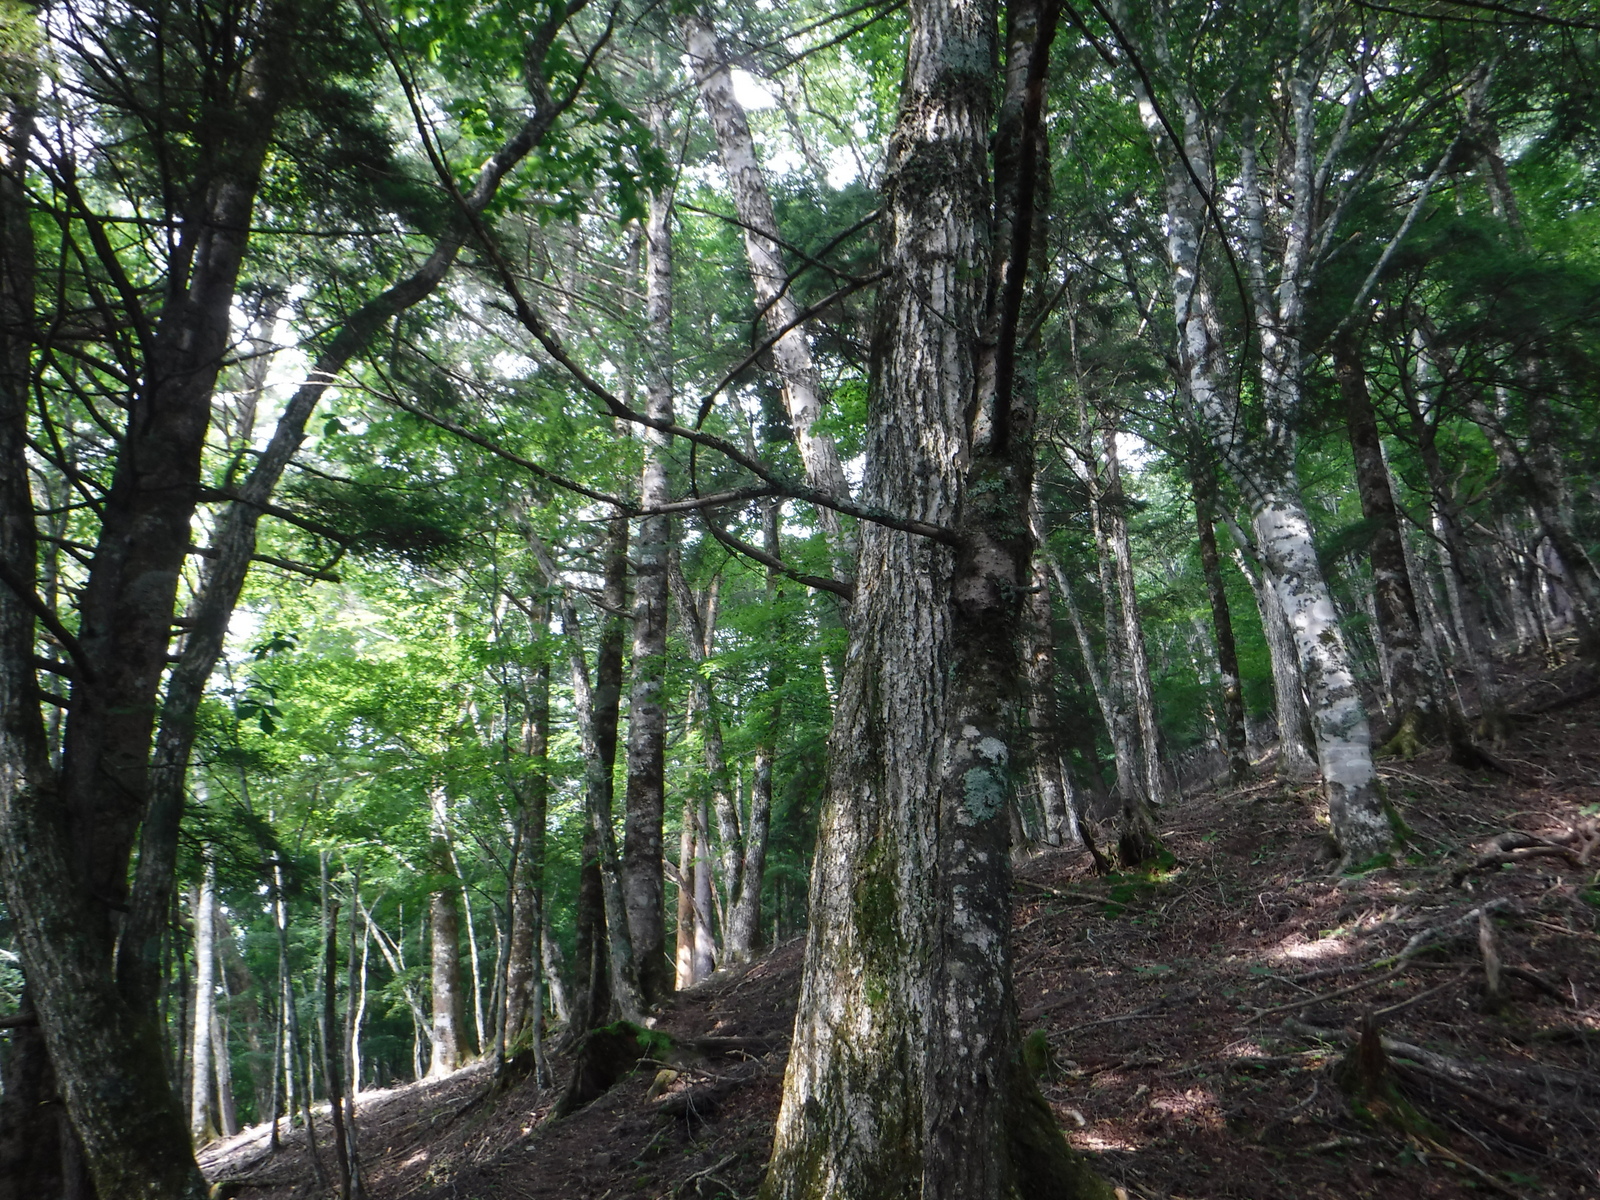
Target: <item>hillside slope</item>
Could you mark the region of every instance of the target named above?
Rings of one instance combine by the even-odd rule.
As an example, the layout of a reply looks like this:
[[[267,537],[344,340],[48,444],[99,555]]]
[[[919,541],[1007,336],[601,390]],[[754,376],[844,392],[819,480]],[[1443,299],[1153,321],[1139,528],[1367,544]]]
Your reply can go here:
[[[1500,764],[1515,775],[1451,767],[1439,751],[1382,770],[1408,831],[1405,862],[1357,877],[1331,877],[1332,856],[1313,792],[1268,783],[1190,797],[1163,822],[1175,863],[1147,874],[1095,878],[1081,852],[1045,852],[1019,868],[1015,928],[1019,1002],[1033,1060],[1065,1130],[1131,1198],[1201,1198],[1533,1196],[1600,1199],[1600,701],[1592,674],[1573,668],[1529,682]],[[360,1137],[370,1200],[640,1200],[753,1195],[770,1145],[802,951],[793,941],[744,971],[722,975],[678,998],[658,1026],[697,1054],[666,1054],[679,1071],[658,1081],[652,1061],[567,1119],[543,1121],[556,1094],[526,1078],[491,1096],[484,1070],[362,1097]],[[309,1165],[300,1130],[271,1158],[259,1128],[206,1150],[203,1167],[247,1200],[330,1195]],[[1499,963],[1498,995],[1490,995],[1485,956]],[[1361,1054],[1345,1055],[1365,1027]]]

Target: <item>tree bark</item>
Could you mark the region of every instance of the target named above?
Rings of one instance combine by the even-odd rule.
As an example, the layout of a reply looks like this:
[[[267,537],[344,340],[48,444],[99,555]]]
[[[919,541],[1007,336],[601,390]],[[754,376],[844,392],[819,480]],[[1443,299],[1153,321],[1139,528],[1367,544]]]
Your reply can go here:
[[[1111,1195],[1070,1152],[1019,1058],[1009,952],[1009,815],[1014,787],[1010,762],[1017,739],[1021,597],[1029,581],[1032,412],[1015,407],[1011,372],[1031,222],[1033,138],[1055,12],[1019,2],[1008,10],[1007,80],[997,133],[994,207],[987,182],[995,12],[963,0],[915,0],[910,10],[909,61],[886,179],[884,266],[869,405],[867,494],[877,505],[958,530],[956,545],[932,544],[877,525],[863,530],[849,650],[830,747],[829,782],[811,891],[811,930],[774,1154],[762,1195],[770,1200],[848,1196],[852,1199]]]
[[[197,1149],[217,1136],[211,1100],[213,1080],[212,1049],[216,983],[215,866],[208,858],[204,866],[201,884],[193,894],[194,934],[194,1000],[190,1050],[191,1088],[189,1111],[191,1137]]]
[[[1421,624],[1403,549],[1399,519],[1357,338],[1349,334],[1337,340],[1332,347],[1335,372],[1345,406],[1348,432],[1363,515],[1374,527],[1369,549],[1379,649],[1384,661],[1396,719],[1388,747],[1409,757],[1437,732],[1439,720],[1438,702],[1423,666]]]
[[[1230,782],[1237,785],[1247,782],[1252,774],[1248,751],[1242,688],[1235,637],[1222,574],[1212,513],[1215,507],[1215,481],[1210,464],[1197,468],[1193,481],[1198,550],[1211,613],[1224,711],[1224,737]]]
[[[431,837],[432,868],[440,880],[430,896],[431,1059],[428,1073],[430,1078],[445,1077],[461,1067],[464,1061],[465,1017],[461,983],[459,886],[450,844],[447,800],[442,787],[434,786],[429,793],[432,812]]]
[[[673,980],[665,946],[662,828],[665,808],[665,711],[662,693],[665,677],[672,522],[669,515],[651,515],[641,518],[635,548],[635,601],[633,610],[632,681],[629,704],[625,814],[622,867],[629,931],[635,954],[641,991],[647,1005],[671,995]],[[645,234],[648,416],[658,420],[673,420],[672,264],[671,193],[652,194]],[[669,435],[646,427],[640,498],[644,508],[660,507],[671,499],[668,472]]]
[[[689,10],[682,19],[686,48],[741,223],[752,283],[772,345],[772,355],[781,380],[786,409],[809,484],[831,495],[848,499],[849,489],[833,438],[813,428],[821,413],[821,380],[784,264],[771,196],[758,159],[746,116],[734,93],[731,73],[710,21],[698,10]],[[819,507],[816,514],[834,551],[836,575],[847,580],[853,576],[854,541],[833,510]]]
[[[541,1049],[542,1015],[540,939],[544,921],[544,870],[549,778],[548,771],[550,663],[542,661],[534,671],[528,693],[522,744],[524,769],[513,785],[518,804],[517,856],[514,868],[511,925],[506,976],[505,1019],[505,1045],[513,1055],[518,1047],[532,1042],[537,1056]]]

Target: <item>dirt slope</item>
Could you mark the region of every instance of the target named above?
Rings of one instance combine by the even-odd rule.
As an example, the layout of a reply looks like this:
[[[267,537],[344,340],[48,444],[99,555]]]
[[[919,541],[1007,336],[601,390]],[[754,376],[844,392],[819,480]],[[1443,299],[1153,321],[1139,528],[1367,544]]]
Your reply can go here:
[[[1314,791],[1267,784],[1191,797],[1164,822],[1174,864],[1145,875],[1096,878],[1079,852],[1047,852],[1019,868],[1016,923],[1019,1002],[1049,1097],[1069,1134],[1131,1198],[1450,1197],[1491,1194],[1600,1200],[1600,841],[1600,702],[1593,676],[1572,668],[1528,683],[1501,763],[1516,775],[1452,768],[1438,751],[1382,770],[1409,831],[1407,861],[1357,878],[1336,878]],[[683,994],[658,1023],[678,1039],[716,1038],[723,1052],[681,1071],[657,1097],[653,1062],[568,1119],[540,1124],[555,1094],[526,1079],[491,1097],[484,1071],[362,1098],[361,1141],[371,1200],[634,1199],[753,1196],[770,1145],[802,948],[791,942],[749,969]],[[240,1180],[246,1200],[321,1196],[296,1130],[287,1150],[269,1158],[259,1129],[209,1149],[201,1161],[212,1179]],[[1367,1019],[1366,1075],[1340,1066]],[[1499,998],[1487,994],[1484,944],[1501,965]],[[1507,834],[1493,860],[1478,864],[1493,837]]]

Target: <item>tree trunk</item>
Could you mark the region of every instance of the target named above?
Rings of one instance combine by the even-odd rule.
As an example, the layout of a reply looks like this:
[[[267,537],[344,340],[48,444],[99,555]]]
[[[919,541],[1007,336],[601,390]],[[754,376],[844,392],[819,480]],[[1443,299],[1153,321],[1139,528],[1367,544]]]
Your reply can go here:
[[[215,865],[206,861],[200,886],[192,895],[191,909],[194,915],[194,999],[190,1049],[190,1131],[195,1147],[201,1147],[217,1136],[212,1103],[213,1070],[211,1054],[215,1008],[216,962],[215,907]]]
[[[350,1147],[347,1135],[344,1110],[345,1092],[341,1068],[340,1029],[337,1012],[337,934],[338,900],[328,898],[327,857],[325,852],[322,860],[323,880],[323,935],[324,947],[322,967],[322,1050],[324,1078],[334,1142],[335,1165],[338,1176],[340,1200],[351,1200],[352,1177]]]
[[[696,921],[694,883],[694,864],[696,860],[696,826],[693,796],[686,794],[680,822],[680,845],[676,879],[677,891],[677,914],[675,960],[675,985],[680,989],[691,987],[697,982],[695,958],[694,956]]]
[[[465,1014],[461,984],[459,887],[450,842],[447,801],[443,788],[436,785],[429,791],[432,811],[431,846],[433,869],[442,879],[430,897],[431,1060],[428,1073],[430,1078],[441,1078],[460,1068],[464,1061]]]
[[[1215,506],[1215,481],[1210,465],[1197,468],[1193,483],[1199,555],[1210,607],[1223,703],[1225,747],[1230,781],[1237,786],[1246,782],[1253,776],[1248,751],[1242,688],[1234,631],[1221,569],[1212,514]]]
[[[232,305],[264,162],[292,60],[294,8],[268,4],[257,15],[255,45],[216,79],[208,111],[197,124],[199,176],[183,181],[196,201],[175,218],[170,262],[158,288],[167,299],[142,345],[146,353],[131,384],[110,487],[101,499],[96,551],[78,601],[77,633],[64,648],[76,667],[59,773],[51,767],[33,674],[35,552],[24,445],[26,409],[16,406],[33,320],[28,237],[13,240],[27,218],[22,185],[32,116],[5,101],[4,293],[6,396],[0,398],[0,476],[0,564],[5,580],[0,635],[0,878],[56,1076],[99,1194],[129,1200],[198,1200],[207,1190],[194,1161],[184,1106],[167,1081],[155,990],[119,986],[115,965],[121,913],[128,907],[131,850],[148,807],[150,747],[180,574],[188,549],[214,385],[228,348]],[[159,962],[159,941],[137,949]]]
[[[1071,1153],[1020,1060],[1011,980],[1008,823],[1014,787],[1008,763],[1017,740],[1021,597],[1029,581],[1032,412],[1013,405],[1012,367],[1031,221],[1033,138],[1054,14],[1021,2],[1008,9],[1007,83],[998,127],[992,224],[988,177],[994,10],[956,0],[914,0],[904,92],[886,177],[884,267],[869,405],[867,494],[876,505],[956,530],[953,546],[870,525],[862,534],[850,651],[841,683],[811,896],[811,930],[773,1160],[762,1194],[769,1200],[833,1197],[985,1200],[1111,1195]]]
[[[1279,779],[1295,782],[1318,778],[1319,772],[1310,723],[1310,716],[1293,636],[1275,591],[1262,573],[1252,569],[1252,561],[1259,566],[1260,560],[1254,544],[1229,518],[1229,527],[1235,539],[1235,563],[1251,585],[1269,654],[1274,692],[1274,709],[1278,740],[1278,756],[1275,772]]]
[[[622,867],[628,922],[643,998],[648,1005],[669,997],[674,986],[665,947],[662,828],[664,819],[666,722],[662,691],[665,677],[672,520],[660,514],[641,517],[634,558],[636,579],[633,615],[633,678],[629,704],[626,796]],[[648,398],[648,415],[657,420],[673,420],[672,263],[671,192],[651,195],[645,235]],[[640,496],[643,508],[660,507],[671,499],[668,472],[669,435],[646,427]]]
[[[509,938],[505,1006],[505,1041],[510,1054],[529,1041],[538,1043],[542,1014],[535,1002],[541,970],[539,941],[544,923],[544,869],[549,780],[547,760],[550,718],[550,665],[544,661],[535,669],[528,696],[523,735],[524,772],[517,777],[513,789],[518,801],[517,857],[513,876],[511,930]]]
[[[1128,501],[1122,485],[1115,429],[1108,426],[1101,431],[1106,479],[1106,501],[1103,511],[1111,549],[1120,613],[1124,679],[1138,731],[1138,765],[1142,774],[1144,793],[1150,804],[1162,804],[1169,800],[1163,770],[1162,740],[1157,723],[1149,663],[1136,588],[1126,514]]]
[[[1083,842],[1072,784],[1062,752],[1057,694],[1057,671],[1053,613],[1047,569],[1042,556],[1035,553],[1027,605],[1025,656],[1028,686],[1028,727],[1027,760],[1044,828],[1044,841],[1053,846],[1076,846]]]
[[[809,484],[831,495],[847,499],[850,490],[832,437],[813,428],[821,413],[821,381],[782,256],[773,206],[744,110],[735,97],[731,73],[711,23],[701,12],[690,8],[681,19],[687,51],[741,223],[752,282],[772,345],[771,352],[781,379],[786,409]],[[819,506],[816,514],[834,551],[836,574],[843,580],[853,575],[854,542],[834,511]]]
[[[1394,728],[1387,748],[1411,757],[1436,732],[1439,721],[1438,701],[1423,666],[1421,624],[1405,557],[1397,510],[1358,342],[1352,334],[1336,340],[1332,349],[1336,376],[1345,405],[1348,432],[1363,515],[1374,526],[1369,555],[1373,577],[1373,600],[1377,616],[1375,626],[1395,711]]]
[[[563,588],[558,594],[564,639],[567,643],[575,711],[583,748],[586,828],[585,869],[593,871],[586,911],[579,915],[592,923],[584,947],[589,953],[584,1019],[580,1033],[606,1021],[614,1005],[627,1020],[643,1022],[646,1006],[641,993],[627,919],[621,868],[615,842],[612,812],[614,772],[622,674],[622,619],[610,616],[602,630],[593,687],[580,638],[580,623],[570,593]],[[613,518],[606,548],[605,603],[610,613],[621,613],[626,599],[627,519]],[[562,589],[561,579],[542,544],[530,534],[529,542],[549,586]]]
[[[748,962],[760,938],[762,889],[772,802],[772,777],[782,719],[786,669],[784,660],[786,627],[780,614],[771,627],[767,640],[771,653],[767,664],[763,690],[756,703],[764,710],[756,714],[758,737],[752,764],[750,809],[743,826],[743,859],[739,868],[737,893],[732,900],[724,943],[729,962]],[[780,500],[768,499],[762,507],[764,548],[772,558],[780,557],[781,548],[779,532]],[[767,569],[765,588],[768,609],[777,613],[784,597],[777,571]]]
[[[713,895],[713,860],[710,843],[707,805],[702,797],[694,807],[695,849],[692,874],[696,920],[693,929],[693,974],[697,981],[709,977],[715,969],[715,945],[712,925]]]
[[[704,666],[714,652],[717,582],[707,595],[703,615],[700,601],[690,588],[675,554],[669,567],[673,591],[678,604],[691,659],[696,668],[690,675],[691,707],[700,727],[703,759],[718,831],[719,857],[725,901],[720,910],[725,913],[735,903],[743,882],[744,838],[734,791],[727,767],[719,712],[715,692]]]

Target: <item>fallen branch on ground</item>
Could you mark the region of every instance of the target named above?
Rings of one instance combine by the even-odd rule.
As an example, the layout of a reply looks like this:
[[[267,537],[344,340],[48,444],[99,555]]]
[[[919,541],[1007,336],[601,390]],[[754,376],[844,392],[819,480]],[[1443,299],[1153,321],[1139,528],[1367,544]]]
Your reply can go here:
[[[1496,1063],[1474,1063],[1445,1056],[1409,1043],[1383,1037],[1380,1041],[1385,1054],[1408,1059],[1432,1070],[1448,1081],[1487,1083],[1511,1080],[1540,1087],[1553,1087],[1600,1096],[1600,1078],[1583,1072],[1537,1065],[1514,1067]],[[1289,1018],[1282,1023],[1285,1030],[1332,1044],[1350,1044],[1356,1039],[1348,1031],[1314,1026]]]

